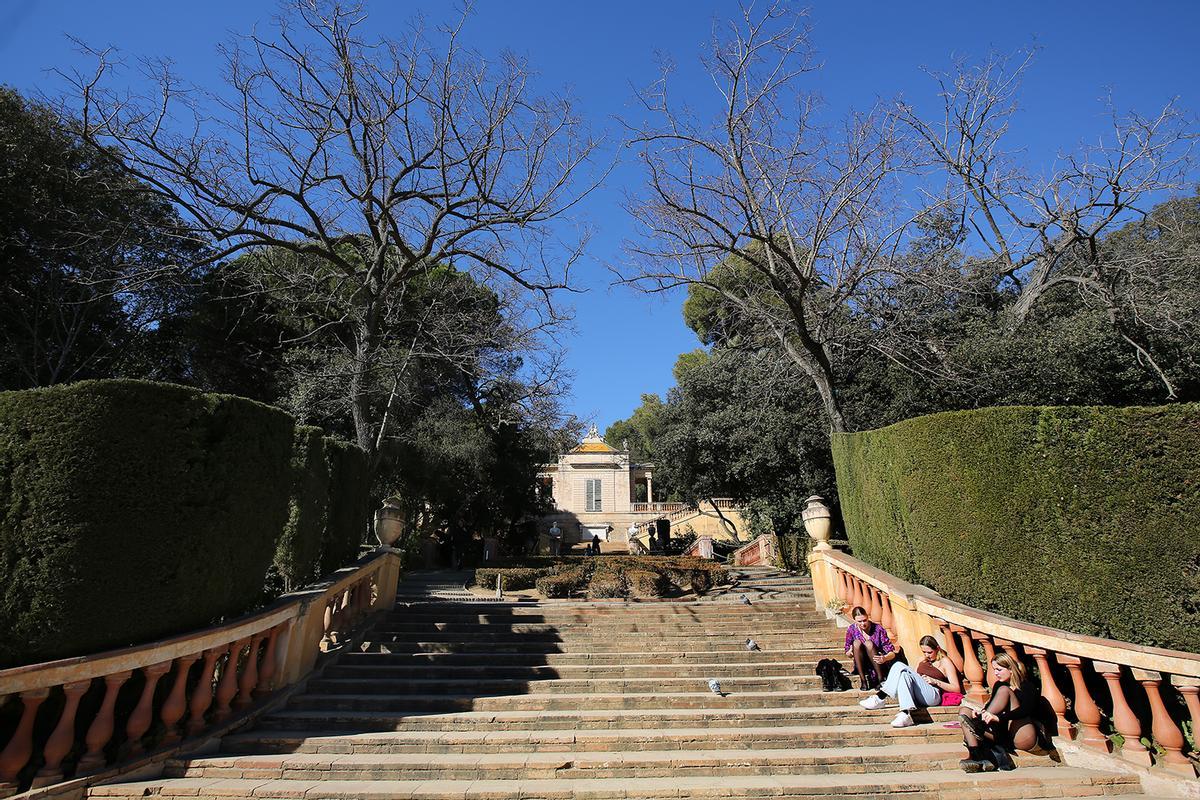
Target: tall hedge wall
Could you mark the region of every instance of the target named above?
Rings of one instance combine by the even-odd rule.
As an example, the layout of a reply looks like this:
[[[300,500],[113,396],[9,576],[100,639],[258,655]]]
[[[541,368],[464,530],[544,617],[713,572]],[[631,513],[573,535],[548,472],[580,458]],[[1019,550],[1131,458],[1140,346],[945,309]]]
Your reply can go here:
[[[261,597],[264,576],[287,516],[291,483],[292,419],[281,410],[240,398],[207,394],[177,386],[129,381],[94,381],[40,390],[0,393],[0,576],[0,667],[98,651],[194,628],[250,607]]]
[[[976,607],[1067,630],[1157,646],[1200,652],[1200,404],[1151,408],[1063,407],[1007,407],[928,415],[874,431],[833,436],[833,448],[839,495],[848,536],[856,556],[897,576],[929,586],[948,597]]]
[[[320,572],[325,574],[346,565],[355,559],[367,533],[369,476],[367,456],[357,445],[326,437],[325,452],[330,476],[329,491],[328,519],[321,557]]]
[[[203,393],[180,386],[109,379],[38,390],[0,393],[0,644],[0,667],[102,651],[186,631],[250,610],[263,601],[267,572],[273,563],[298,584],[351,562],[368,520],[366,459],[359,448],[322,436],[320,429],[298,426],[284,411],[241,398]]]

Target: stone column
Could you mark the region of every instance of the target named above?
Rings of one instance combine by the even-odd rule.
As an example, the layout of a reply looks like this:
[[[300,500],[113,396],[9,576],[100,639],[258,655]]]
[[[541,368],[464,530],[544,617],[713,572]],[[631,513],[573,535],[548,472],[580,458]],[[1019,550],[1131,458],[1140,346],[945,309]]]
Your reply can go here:
[[[652,477],[650,473],[647,473],[645,477],[647,494],[646,495],[647,499],[647,503],[653,503],[652,484]]]

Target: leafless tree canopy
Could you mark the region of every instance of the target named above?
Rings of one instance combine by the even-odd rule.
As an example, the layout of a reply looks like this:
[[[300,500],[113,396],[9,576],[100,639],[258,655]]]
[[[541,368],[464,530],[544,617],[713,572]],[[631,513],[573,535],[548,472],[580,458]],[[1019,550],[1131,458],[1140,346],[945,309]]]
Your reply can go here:
[[[1145,217],[1152,204],[1188,187],[1196,134],[1188,119],[1172,101],[1151,117],[1119,112],[1109,103],[1109,133],[1060,156],[1045,172],[1030,171],[1010,141],[1017,114],[1021,81],[1033,62],[1033,51],[1011,58],[993,55],[979,63],[959,62],[950,73],[931,73],[939,87],[944,112],[936,119],[925,119],[906,103],[898,103],[897,116],[918,140],[925,165],[946,175],[948,192],[929,201],[954,207],[1001,281],[1011,282],[1019,293],[1013,309],[1015,324],[1020,324],[1039,300],[1058,287],[1074,287],[1085,301],[1105,311],[1115,330],[1164,384],[1168,398],[1175,398],[1175,388],[1146,344],[1146,322],[1153,312],[1146,299],[1163,296],[1150,288],[1173,283],[1170,274],[1181,262],[1167,254],[1135,263],[1104,247],[1104,238],[1129,221]]]
[[[647,175],[645,190],[630,200],[629,209],[641,226],[641,237],[629,246],[634,264],[621,272],[623,281],[649,291],[665,291],[681,286],[703,285],[769,328],[783,350],[815,382],[834,431],[846,428],[832,370],[847,305],[885,273],[910,217],[900,200],[897,182],[907,160],[894,118],[880,109],[850,116],[834,127],[817,122],[818,99],[803,88],[805,77],[814,67],[809,31],[802,16],[780,3],[763,12],[748,6],[727,30],[717,30],[705,63],[715,87],[714,106],[692,109],[669,94],[669,74],[638,96],[650,121],[629,126]],[[722,279],[722,264],[750,270],[753,280],[736,282]]]
[[[360,445],[373,452],[381,421],[368,419],[368,373],[392,343],[384,342],[388,312],[413,276],[436,265],[454,265],[498,286],[513,285],[538,294],[553,317],[552,291],[567,285],[567,269],[582,248],[582,239],[561,241],[554,225],[589,188],[580,178],[595,148],[567,98],[534,95],[527,66],[511,55],[493,64],[459,44],[459,27],[430,33],[415,25],[401,40],[365,38],[363,10],[317,0],[299,0],[270,36],[248,35],[223,48],[228,86],[218,93],[182,85],[163,61],[144,65],[158,90],[154,96],[135,96],[109,88],[114,60],[107,51],[95,51],[100,65],[94,75],[76,76],[86,136],[120,157],[131,172],[175,203],[215,245],[214,262],[248,249],[269,247],[306,257],[295,262],[325,267],[278,273],[262,289],[302,296],[309,305],[329,302],[334,324],[348,324],[353,333],[344,353],[351,373],[348,392]]]

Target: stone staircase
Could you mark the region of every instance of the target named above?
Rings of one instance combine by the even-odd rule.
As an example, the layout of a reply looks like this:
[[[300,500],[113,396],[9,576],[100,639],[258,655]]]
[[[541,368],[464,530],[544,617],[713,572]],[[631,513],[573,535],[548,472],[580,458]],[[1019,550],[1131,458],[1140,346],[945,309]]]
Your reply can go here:
[[[727,591],[702,602],[470,604],[440,598],[457,578],[431,577],[410,586],[402,603],[370,632],[362,652],[344,652],[286,706],[260,719],[257,728],[225,737],[218,753],[171,759],[162,778],[92,787],[93,797],[184,796],[203,798],[417,798],[427,799],[760,797],[817,798],[901,798],[923,800],[1142,796],[1135,777],[1054,765],[1049,759],[1023,759],[1015,772],[967,776],[956,767],[963,754],[953,710],[931,709],[932,722],[899,730],[887,725],[895,709],[867,713],[856,705],[860,692],[823,693],[812,670],[821,657],[840,657],[841,632],[813,608],[808,580],[767,569],[745,569]],[[719,679],[724,697],[709,692],[708,679]],[[747,636],[761,644],[761,653],[744,650]]]

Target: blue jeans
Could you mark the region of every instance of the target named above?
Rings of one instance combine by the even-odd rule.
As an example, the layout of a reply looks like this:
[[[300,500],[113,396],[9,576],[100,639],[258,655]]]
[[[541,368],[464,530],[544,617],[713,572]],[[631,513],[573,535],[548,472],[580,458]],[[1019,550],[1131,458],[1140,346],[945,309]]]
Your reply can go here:
[[[880,689],[888,695],[898,699],[900,708],[905,711],[910,711],[916,708],[938,705],[941,701],[941,691],[928,683],[909,665],[901,663],[893,663]]]

